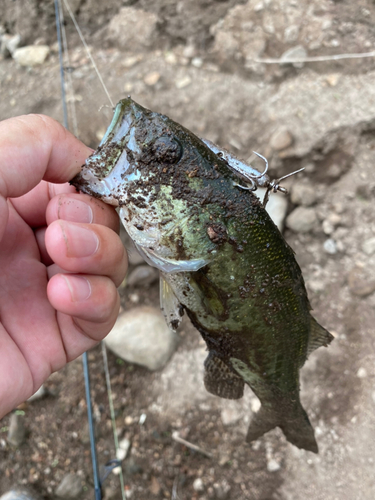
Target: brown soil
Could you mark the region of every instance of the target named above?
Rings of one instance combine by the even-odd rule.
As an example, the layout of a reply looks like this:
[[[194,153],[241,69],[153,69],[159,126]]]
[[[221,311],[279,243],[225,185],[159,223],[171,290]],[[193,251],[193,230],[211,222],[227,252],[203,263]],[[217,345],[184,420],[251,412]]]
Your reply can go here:
[[[375,341],[375,294],[352,293],[375,277],[375,254],[364,251],[363,243],[374,236],[375,159],[374,58],[305,64],[301,67],[258,64],[246,57],[280,57],[287,49],[302,44],[310,56],[372,51],[375,47],[375,2],[368,0],[260,1],[212,0],[183,2],[175,0],[138,0],[121,2],[139,12],[133,23],[141,23],[144,11],[159,16],[149,39],[130,46],[115,40],[107,26],[119,9],[117,1],[77,0],[72,4],[114,102],[130,93],[135,100],[150,109],[166,114],[191,130],[247,158],[254,149],[267,156],[275,175],[306,165],[303,179],[317,190],[317,226],[307,233],[284,232],[303,270],[315,317],[337,337],[330,347],[313,353],[302,372],[302,401],[316,430],[320,453],[317,457],[288,445],[280,430],[272,431],[250,447],[244,439],[254,399],[248,390],[244,401],[234,404],[206,394],[201,374],[205,352],[198,333],[186,319],[180,330],[181,341],[176,353],[164,371],[153,373],[108,355],[119,435],[132,441],[131,453],[124,463],[127,498],[181,499],[326,500],[372,500],[375,496],[374,467],[375,445]],[[48,500],[63,477],[71,471],[81,477],[85,487],[81,500],[93,498],[92,476],[81,360],[77,360],[47,380],[48,397],[24,405],[28,437],[18,450],[6,445],[8,416],[0,422],[0,495],[15,484],[32,486]],[[52,3],[31,1],[23,5],[9,0],[1,0],[2,22],[6,33],[21,35],[24,44],[47,42],[51,47],[50,57],[41,67],[20,68],[11,57],[0,60],[1,118],[37,112],[62,120],[59,74]],[[89,145],[96,147],[113,114],[71,23],[67,21],[71,58],[70,67],[75,93],[79,137]],[[100,348],[89,353],[100,465],[115,456]],[[137,304],[158,305],[158,286],[138,287],[121,289],[123,308],[128,309]],[[291,147],[277,152],[270,147],[271,134],[286,126],[295,138]],[[212,459],[193,451],[172,439],[173,431],[212,454]],[[105,484],[106,498],[120,499],[118,477],[111,475]],[[336,241],[337,252],[329,255],[322,246],[329,237]],[[228,423],[224,412],[242,415]],[[334,213],[338,217],[331,232],[328,222]],[[353,268],[363,270],[363,278],[356,278]],[[145,424],[139,425],[140,415],[147,414]]]

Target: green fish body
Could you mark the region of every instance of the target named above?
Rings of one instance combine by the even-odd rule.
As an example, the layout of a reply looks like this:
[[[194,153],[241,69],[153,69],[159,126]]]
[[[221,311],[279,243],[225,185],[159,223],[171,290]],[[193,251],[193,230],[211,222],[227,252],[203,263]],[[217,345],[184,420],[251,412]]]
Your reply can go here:
[[[310,314],[310,307],[301,271],[290,248],[256,196],[238,186],[238,178],[225,161],[192,133],[163,115],[147,110],[128,98],[117,104],[113,120],[97,151],[87,160],[81,172],[72,182],[78,189],[119,207],[121,218],[128,233],[146,260],[161,271],[161,303],[168,325],[176,329],[185,311],[206,342],[209,353],[205,363],[204,383],[208,391],[223,398],[237,399],[242,397],[245,383],[249,385],[261,402],[261,409],[253,417],[246,440],[253,441],[276,426],[280,427],[289,441],[297,446],[314,452],[318,451],[312,427],[299,399],[299,371],[310,352],[322,345],[328,345],[332,337]]]

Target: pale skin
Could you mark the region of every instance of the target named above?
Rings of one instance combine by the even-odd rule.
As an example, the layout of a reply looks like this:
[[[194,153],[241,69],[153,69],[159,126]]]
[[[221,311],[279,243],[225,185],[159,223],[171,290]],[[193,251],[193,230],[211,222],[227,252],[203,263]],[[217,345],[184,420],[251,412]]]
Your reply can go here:
[[[118,234],[120,224],[114,208],[86,195],[78,193],[67,182],[79,172],[81,166],[92,151],[54,120],[43,115],[28,115],[0,122],[0,418],[31,396],[52,373],[94,346],[108,334],[116,320],[119,308],[119,299],[117,288],[123,279],[127,269],[127,256]]]

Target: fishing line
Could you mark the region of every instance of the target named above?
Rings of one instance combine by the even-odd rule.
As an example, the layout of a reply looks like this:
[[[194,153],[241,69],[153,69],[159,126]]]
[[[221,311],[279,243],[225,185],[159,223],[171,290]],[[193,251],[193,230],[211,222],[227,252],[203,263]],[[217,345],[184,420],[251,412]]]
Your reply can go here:
[[[60,73],[61,91],[62,97],[63,117],[63,121],[64,125],[68,130],[68,113],[66,101],[65,85],[65,81],[63,61],[63,51],[61,37],[61,26],[60,17],[59,0],[54,0],[55,12],[55,17],[56,27],[58,42],[59,62],[60,66]]]
[[[81,41],[85,48],[88,56],[96,72],[102,86],[110,102],[112,108],[115,107],[100,73],[96,64],[91,54],[91,52],[86,42],[79,26],[67,0],[63,0],[66,8],[80,37]]]
[[[74,90],[72,78],[70,58],[69,54],[64,18],[64,14],[61,0],[58,0],[61,32],[62,37],[64,57],[66,62],[65,67],[67,69],[66,73],[67,79],[66,79],[68,94],[69,92],[68,100],[69,105],[70,103],[70,116],[72,120],[73,132],[76,137],[78,137],[78,128],[76,111]]]
[[[115,446],[116,456],[119,448],[118,437],[113,400],[111,385],[109,370],[107,352],[106,346],[103,340],[101,343],[103,362],[107,387],[108,400],[109,402],[111,420]],[[123,473],[121,463],[120,464],[120,471],[119,475],[122,495],[122,499],[125,500],[125,493]]]

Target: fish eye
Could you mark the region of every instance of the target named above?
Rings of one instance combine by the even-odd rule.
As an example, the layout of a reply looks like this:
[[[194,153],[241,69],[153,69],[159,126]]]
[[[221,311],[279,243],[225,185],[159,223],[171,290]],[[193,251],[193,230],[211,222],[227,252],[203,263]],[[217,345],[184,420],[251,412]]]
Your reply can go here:
[[[170,164],[177,163],[180,159],[182,155],[182,146],[176,138],[171,138],[167,136],[157,138],[152,147],[153,153],[156,159],[161,162]]]

